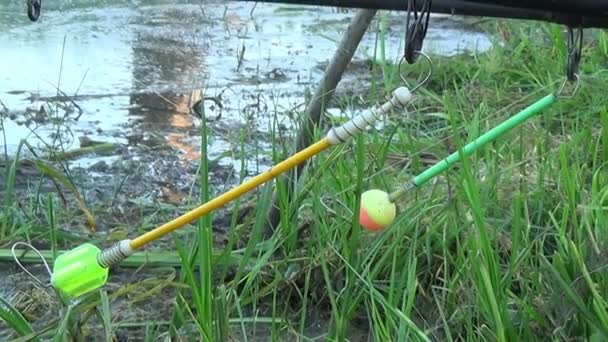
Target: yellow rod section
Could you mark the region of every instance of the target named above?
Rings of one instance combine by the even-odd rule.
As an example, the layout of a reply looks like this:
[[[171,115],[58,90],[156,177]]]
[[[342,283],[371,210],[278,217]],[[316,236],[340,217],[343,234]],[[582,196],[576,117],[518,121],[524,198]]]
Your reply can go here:
[[[258,175],[246,182],[190,211],[183,215],[144,234],[132,240],[130,245],[133,250],[138,249],[151,242],[158,239],[167,234],[199,218],[252,190],[262,184],[293,168],[308,159],[330,147],[331,145],[327,137],[321,140],[276,165],[270,169]]]

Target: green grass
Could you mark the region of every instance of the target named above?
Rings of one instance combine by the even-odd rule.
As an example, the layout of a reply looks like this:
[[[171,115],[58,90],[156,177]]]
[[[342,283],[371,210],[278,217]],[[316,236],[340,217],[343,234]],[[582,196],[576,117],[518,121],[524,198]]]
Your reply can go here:
[[[17,309],[16,309],[7,301],[0,296],[0,318],[13,329],[19,334],[24,335],[33,333],[34,331],[32,327]]]
[[[215,244],[211,217],[203,218],[196,228],[175,236],[173,243],[177,252],[165,263],[157,262],[170,272],[161,274],[151,267],[141,266],[147,278],[113,286],[89,295],[73,306],[63,306],[59,317],[47,322],[27,321],[32,309],[20,302],[0,306],[4,322],[18,335],[63,336],[85,334],[84,324],[97,322],[106,341],[119,330],[151,341],[161,337],[212,340],[285,340],[287,335],[305,340],[328,340],[421,341],[604,340],[608,338],[606,209],[608,200],[608,104],[605,98],[608,80],[602,71],[608,64],[608,33],[596,32],[596,39],[584,47],[581,87],[573,100],[562,100],[528,122],[467,158],[444,174],[408,194],[398,204],[400,212],[392,227],[377,235],[358,228],[359,193],[373,187],[393,191],[434,162],[446,156],[500,122],[559,87],[564,75],[564,41],[557,25],[496,22],[487,28],[497,36],[507,37],[504,45],[482,55],[435,59],[433,78],[420,92],[408,115],[396,115],[384,130],[360,137],[314,158],[298,183],[295,203],[280,202],[284,222],[266,241],[262,237],[273,188],[265,184],[249,198],[235,202],[226,244]],[[62,225],[67,217],[51,198],[41,204],[52,231],[44,232],[14,209],[14,168],[8,168],[6,176],[9,194],[3,202],[2,233],[5,240],[15,241],[27,235],[13,222],[24,221],[29,238],[48,241],[52,253],[66,246]],[[162,293],[170,302],[170,316],[121,322],[121,304],[143,305]],[[374,84],[369,93],[370,104],[398,85],[395,66],[383,60],[370,71],[381,76],[382,84]],[[201,164],[201,197],[191,202],[203,202],[219,193],[207,184],[209,173],[204,143]],[[275,139],[270,157],[282,161],[288,148]],[[238,215],[245,202],[253,200],[256,209],[239,222]],[[423,61],[408,67],[408,73],[427,72]],[[384,26],[380,25],[378,54],[384,56]],[[202,141],[212,138],[212,132],[203,124]],[[249,136],[243,130],[239,143],[244,151]]]
[[[13,219],[17,217],[14,212],[14,193],[15,179],[23,144],[23,140],[19,145],[17,152],[6,173],[4,200],[3,201],[3,212],[0,230],[0,242],[4,241],[11,232],[15,224]]]

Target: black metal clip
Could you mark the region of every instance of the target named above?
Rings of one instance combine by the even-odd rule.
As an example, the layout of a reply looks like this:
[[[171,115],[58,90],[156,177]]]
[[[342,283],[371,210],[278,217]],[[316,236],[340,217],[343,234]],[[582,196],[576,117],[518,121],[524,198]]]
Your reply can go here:
[[[414,64],[422,49],[423,42],[427,32],[429,22],[431,5],[431,0],[423,0],[424,2],[421,7],[420,14],[418,13],[416,0],[408,0],[408,6],[406,24],[406,31],[404,53],[405,60],[410,64]],[[410,24],[410,18],[413,11],[414,22]]]
[[[583,28],[581,27],[577,28],[576,37],[574,30],[571,26],[568,26],[568,37],[567,41],[568,47],[567,77],[568,81],[572,82],[574,81],[578,81],[578,70],[581,58],[582,53],[583,39]]]
[[[41,4],[42,0],[27,0],[27,13],[29,18],[32,22],[36,22],[39,18],[41,13]]]

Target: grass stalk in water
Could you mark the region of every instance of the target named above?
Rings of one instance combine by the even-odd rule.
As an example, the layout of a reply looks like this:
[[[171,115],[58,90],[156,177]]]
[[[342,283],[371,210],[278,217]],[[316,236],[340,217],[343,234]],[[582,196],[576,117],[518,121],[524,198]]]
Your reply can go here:
[[[212,274],[213,272],[211,264],[213,245],[212,218],[213,213],[210,213],[199,220],[198,236],[199,240],[198,246],[199,254],[200,281],[201,291],[201,306],[203,310],[199,312],[199,322],[208,337],[212,336],[214,331],[213,302]],[[201,203],[205,203],[210,200],[209,175],[209,169],[207,147],[208,140],[206,119],[204,105],[201,104],[201,167],[200,175],[201,189]]]
[[[9,230],[9,225],[13,225],[11,218],[16,220],[16,215],[13,214],[14,208],[14,197],[16,173],[19,165],[19,160],[24,141],[22,140],[19,145],[17,151],[16,155],[7,172],[6,177],[6,186],[5,197],[3,202],[3,210],[2,225],[0,228],[0,243],[11,233]]]

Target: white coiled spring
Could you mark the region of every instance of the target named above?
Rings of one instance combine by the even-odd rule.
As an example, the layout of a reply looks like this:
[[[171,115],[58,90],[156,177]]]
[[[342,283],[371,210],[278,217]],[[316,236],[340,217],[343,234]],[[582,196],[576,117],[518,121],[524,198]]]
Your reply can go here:
[[[123,240],[109,248],[106,249],[101,252],[98,257],[97,260],[100,266],[107,268],[118,264],[131,255],[133,251],[130,246],[130,240]]]
[[[327,137],[329,141],[333,146],[345,142],[350,138],[363,131],[369,126],[373,126],[376,122],[380,120],[382,115],[387,115],[394,107],[406,105],[413,97],[411,92],[406,87],[400,87],[395,90],[391,99],[383,105],[372,109],[356,116],[341,126],[333,128],[328,132]]]
[[[405,194],[412,190],[412,189],[416,187],[416,184],[413,178],[406,183],[402,186],[402,188],[396,191],[391,193],[389,196],[389,201],[394,203],[394,202]]]

